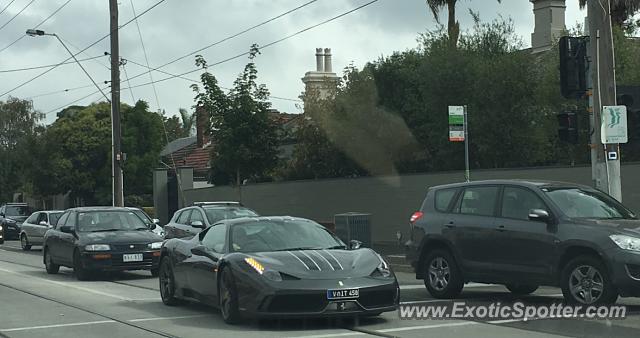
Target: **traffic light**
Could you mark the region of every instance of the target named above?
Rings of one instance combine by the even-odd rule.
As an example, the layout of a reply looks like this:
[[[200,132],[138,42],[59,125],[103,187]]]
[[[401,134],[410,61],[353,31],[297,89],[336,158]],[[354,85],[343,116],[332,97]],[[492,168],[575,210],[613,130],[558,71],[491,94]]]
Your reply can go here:
[[[573,144],[578,144],[578,116],[577,111],[564,111],[564,112],[557,114],[558,124],[558,134],[561,141]]]
[[[564,98],[581,98],[587,91],[586,77],[587,63],[586,59],[587,41],[587,37],[576,37],[562,36],[559,42],[560,60],[560,75],[561,93]]]

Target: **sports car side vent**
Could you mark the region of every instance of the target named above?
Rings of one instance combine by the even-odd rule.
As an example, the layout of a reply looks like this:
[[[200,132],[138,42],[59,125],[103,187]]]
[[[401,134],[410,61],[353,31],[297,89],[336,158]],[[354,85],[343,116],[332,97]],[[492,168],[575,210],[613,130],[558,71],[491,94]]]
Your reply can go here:
[[[300,278],[287,274],[280,272],[280,274],[283,280],[300,280]]]

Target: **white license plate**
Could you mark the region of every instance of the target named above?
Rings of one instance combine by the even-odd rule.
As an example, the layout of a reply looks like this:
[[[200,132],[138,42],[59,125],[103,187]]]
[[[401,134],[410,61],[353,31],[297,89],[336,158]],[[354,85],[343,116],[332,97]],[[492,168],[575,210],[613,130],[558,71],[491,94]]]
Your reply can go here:
[[[141,254],[123,254],[123,262],[138,262],[143,261],[143,254],[139,253]]]
[[[359,289],[355,288],[357,289],[349,289],[331,290],[327,290],[327,298],[331,300],[334,299],[351,299],[358,298],[359,296]]]

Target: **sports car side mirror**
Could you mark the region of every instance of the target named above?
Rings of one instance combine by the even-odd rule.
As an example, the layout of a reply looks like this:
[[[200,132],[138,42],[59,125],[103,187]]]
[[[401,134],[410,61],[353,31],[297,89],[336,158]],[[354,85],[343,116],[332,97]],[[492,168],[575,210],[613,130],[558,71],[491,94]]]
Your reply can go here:
[[[351,240],[350,243],[350,248],[351,250],[355,250],[360,249],[363,243],[361,241],[355,240]]]

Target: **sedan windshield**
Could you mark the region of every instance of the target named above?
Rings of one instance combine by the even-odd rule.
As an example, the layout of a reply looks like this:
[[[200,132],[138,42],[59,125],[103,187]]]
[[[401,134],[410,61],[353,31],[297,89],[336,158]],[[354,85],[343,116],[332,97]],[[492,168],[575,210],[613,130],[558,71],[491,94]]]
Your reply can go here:
[[[148,229],[142,220],[131,211],[92,211],[90,212],[80,212],[77,219],[78,229],[81,232],[115,231],[124,230],[144,230]]]
[[[131,211],[138,216],[144,222],[148,225],[152,224],[153,223],[152,221],[144,211],[137,209],[135,209]]]
[[[258,216],[255,212],[249,209],[241,207],[205,207],[204,210],[206,214],[208,220],[211,225],[222,220],[228,219],[232,219],[244,217],[253,217]]]
[[[635,215],[619,203],[612,198],[600,192],[576,188],[559,188],[553,189],[547,188],[543,190],[558,207],[564,213],[569,217],[574,218],[618,219],[634,219]]]
[[[28,206],[8,206],[7,205],[5,214],[8,216],[28,216],[31,214],[30,209]]]
[[[345,248],[345,245],[340,240],[319,224],[307,221],[294,220],[288,221],[264,221],[236,224],[231,229],[231,247],[233,251],[240,252],[258,252],[315,249]]]

